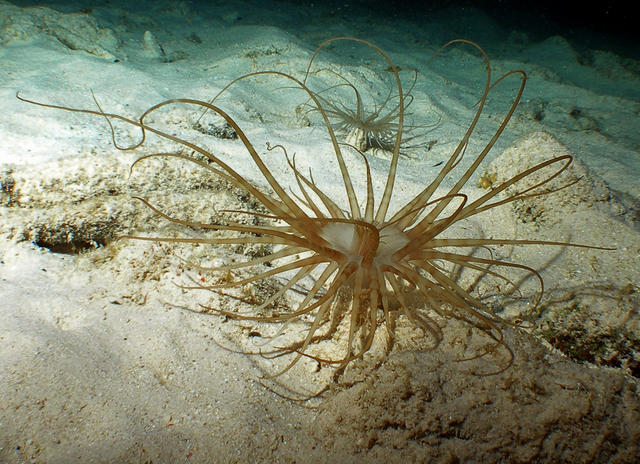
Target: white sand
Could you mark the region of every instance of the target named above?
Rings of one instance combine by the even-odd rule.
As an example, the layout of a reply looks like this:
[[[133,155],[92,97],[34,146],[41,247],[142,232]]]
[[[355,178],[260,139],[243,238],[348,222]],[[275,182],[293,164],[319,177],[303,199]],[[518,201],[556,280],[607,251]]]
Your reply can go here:
[[[448,323],[443,344],[433,351],[396,351],[376,370],[364,362],[342,380],[362,380],[329,390],[320,400],[303,406],[274,394],[258,380],[275,369],[270,361],[224,349],[218,343],[241,352],[256,346],[250,333],[271,328],[187,311],[174,305],[195,306],[196,297],[174,286],[184,277],[171,245],[131,241],[109,242],[115,234],[165,228],[133,195],[161,200],[168,211],[212,217],[211,206],[237,205],[238,197],[216,178],[180,163],[150,161],[128,175],[128,167],[140,155],[171,146],[153,137],[136,153],[114,150],[108,128],[100,118],[36,107],[16,100],[15,95],[60,105],[94,109],[90,88],[105,110],[134,118],[151,105],[172,97],[210,98],[234,77],[256,70],[275,69],[301,77],[313,50],[322,40],[347,33],[370,39],[383,47],[401,68],[419,70],[411,111],[414,124],[440,122],[419,141],[437,141],[429,152],[417,148],[412,159],[402,159],[393,204],[401,204],[428,184],[466,130],[484,81],[482,62],[469,46],[448,50],[429,65],[426,59],[450,36],[433,27],[420,31],[398,21],[369,32],[365,16],[348,27],[317,10],[283,10],[280,2],[191,10],[188,3],[154,2],[153,12],[95,8],[91,14],[64,15],[49,9],[22,9],[0,0],[0,185],[0,463],[132,462],[492,462],[496,461],[633,462],[640,457],[640,403],[637,378],[640,355],[638,200],[640,196],[638,62],[594,50],[589,66],[578,63],[578,54],[562,36],[536,42],[511,40],[492,64],[496,76],[511,69],[525,68],[530,76],[519,112],[465,190],[472,198],[485,192],[476,187],[481,173],[495,174],[496,184],[542,160],[569,152],[577,160],[557,185],[583,178],[562,192],[500,208],[465,225],[484,236],[545,239],[614,247],[615,251],[537,246],[495,250],[502,257],[538,268],[546,283],[535,330],[506,329],[507,342],[515,353],[514,365],[498,376],[469,375],[469,365],[454,362],[454,344],[470,342],[464,325]],[[302,168],[310,167],[319,186],[334,198],[344,198],[324,131],[302,125],[294,110],[305,99],[278,81],[242,82],[221,101],[261,151],[266,141],[284,144]],[[384,98],[390,82],[385,63],[361,47],[345,45],[322,54],[318,66],[339,70],[368,97]],[[264,184],[239,143],[209,137],[189,128],[197,112],[174,109],[161,118],[166,128],[226,155],[235,169],[259,185]],[[468,164],[491,136],[514,95],[516,79],[492,90],[488,107],[462,162]],[[304,362],[270,388],[318,389],[331,374],[331,369]],[[518,299],[481,286],[477,290],[515,316],[522,309]],[[387,159],[369,158],[378,189],[385,180]],[[137,131],[117,124],[123,145],[137,140]],[[338,82],[329,73],[319,73],[314,82],[320,89]],[[285,165],[280,155],[265,156],[275,172]],[[352,175],[362,183],[362,164],[355,162]],[[268,13],[270,26],[249,25]],[[275,26],[298,20],[296,30]],[[218,299],[214,303],[231,307],[235,302]],[[403,70],[402,78],[409,83],[413,74]]]

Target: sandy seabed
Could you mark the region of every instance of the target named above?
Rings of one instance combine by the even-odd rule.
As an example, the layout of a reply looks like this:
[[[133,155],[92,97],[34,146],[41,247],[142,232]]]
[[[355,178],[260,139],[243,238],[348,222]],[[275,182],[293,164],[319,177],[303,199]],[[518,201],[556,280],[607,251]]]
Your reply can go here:
[[[545,295],[528,329],[505,328],[505,341],[514,353],[512,366],[497,375],[483,376],[471,371],[500,363],[500,353],[472,364],[457,362],[458,347],[483,343],[460,321],[446,323],[443,342],[434,350],[418,350],[408,330],[384,363],[373,353],[354,365],[320,399],[299,403],[277,395],[288,389],[315,391],[331,379],[332,369],[306,359],[277,381],[261,380],[278,362],[243,354],[259,346],[255,334],[273,330],[266,325],[239,322],[186,310],[196,298],[176,286],[186,275],[173,244],[111,240],[120,233],[167,230],[133,195],[162,199],[166,211],[198,215],[241,203],[245,209],[256,205],[216,177],[183,164],[155,160],[128,171],[137,154],[113,149],[108,128],[96,119],[29,106],[14,99],[18,89],[30,97],[72,106],[91,107],[86,81],[113,111],[133,114],[171,96],[209,97],[231,78],[259,67],[288,66],[291,73],[303,71],[320,32],[311,29],[304,42],[275,27],[235,25],[233,11],[220,11],[215,34],[183,25],[186,40],[142,34],[150,25],[131,13],[128,30],[106,20],[54,13],[48,9],[24,9],[0,1],[2,104],[11,110],[0,121],[0,259],[0,463],[125,462],[129,463],[360,462],[637,462],[640,458],[639,323],[640,241],[634,186],[624,187],[637,168],[614,165],[606,176],[599,161],[590,161],[587,148],[600,153],[603,134],[631,132],[613,121],[581,139],[565,139],[531,115],[544,105],[548,120],[558,122],[568,109],[528,99],[513,121],[514,128],[465,191],[472,199],[486,192],[477,186],[480,175],[496,184],[549,157],[574,154],[577,159],[556,185],[580,181],[556,193],[513,203],[473,219],[466,227],[484,236],[545,239],[614,247],[613,251],[536,245],[500,251],[502,257],[537,268],[545,280]],[[290,103],[276,93],[255,94],[241,88],[227,104],[243,111],[242,123],[252,137],[278,140],[295,147],[300,164],[309,164],[319,185],[338,198],[343,194],[316,154],[318,146],[328,146],[319,130],[301,138],[301,129],[269,106]],[[416,85],[414,113],[424,109],[420,96],[444,111],[432,139],[439,139],[430,157],[444,156],[461,133],[456,118],[471,115],[476,94],[464,90],[472,84],[452,78],[452,93],[433,94]],[[411,198],[432,177],[435,162],[413,157],[401,162],[398,198]],[[212,147],[238,156],[239,170],[257,179],[238,150],[215,140]],[[379,90],[361,66],[348,74],[357,85]],[[385,182],[387,160],[372,157],[374,182]],[[198,58],[199,41],[189,34],[199,34],[219,48]],[[517,317],[521,305],[515,295],[505,296],[505,312]],[[623,97],[593,97],[593,108],[606,101],[612,115]],[[636,155],[627,142],[609,142],[620,158]],[[229,310],[246,308],[246,303],[220,298],[214,302]],[[169,123],[184,129],[187,113],[169,113]],[[225,70],[210,83],[203,63]],[[585,112],[562,123],[589,124]],[[556,38],[546,44],[552,52],[567,46]],[[542,85],[534,77],[544,74],[532,63],[532,88]],[[510,99],[513,93],[497,88],[496,100]],[[484,126],[468,152],[482,145]],[[410,54],[395,56],[401,64],[413,62]],[[498,60],[493,65],[505,70],[515,63]],[[190,13],[170,11],[164,22]],[[457,52],[443,60],[471,60]],[[221,251],[222,258],[235,256],[231,250]],[[192,66],[192,84],[184,83]]]

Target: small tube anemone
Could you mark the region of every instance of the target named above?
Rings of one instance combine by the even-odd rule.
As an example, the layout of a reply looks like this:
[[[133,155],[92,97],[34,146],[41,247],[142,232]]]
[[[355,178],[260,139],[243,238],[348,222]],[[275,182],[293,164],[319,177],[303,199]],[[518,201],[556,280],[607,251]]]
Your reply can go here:
[[[415,73],[413,81],[403,96],[403,108],[399,106],[399,98],[390,90],[384,100],[372,108],[366,107],[360,91],[348,80],[344,76],[331,72],[345,83],[334,86],[314,93],[322,105],[322,109],[330,120],[332,129],[337,133],[342,135],[345,142],[363,153],[369,150],[382,150],[388,152],[393,152],[395,137],[398,131],[398,116],[402,111],[404,121],[402,131],[404,135],[401,148],[401,155],[408,150],[417,147],[412,143],[417,136],[414,131],[428,126],[407,125],[406,120],[408,110],[413,101],[413,96],[411,92],[417,80],[417,73]],[[329,91],[341,86],[347,86],[353,91],[354,101],[348,104],[343,101],[324,95]],[[305,106],[310,106],[309,111],[316,112],[320,110],[307,102]],[[305,84],[310,76],[310,68],[306,75]]]
[[[484,348],[464,359],[476,359],[502,347],[508,358],[489,373],[501,372],[509,366],[513,356],[503,337],[504,320],[478,296],[463,287],[451,269],[464,269],[515,285],[503,272],[514,271],[526,272],[537,280],[540,289],[531,305],[538,306],[544,290],[541,275],[529,265],[475,255],[471,250],[505,245],[516,246],[541,245],[586,246],[552,241],[454,236],[456,223],[517,200],[549,194],[544,185],[568,167],[572,158],[568,155],[550,159],[519,173],[472,201],[462,190],[503,132],[521,98],[527,77],[523,70],[514,70],[492,81],[489,58],[479,46],[467,40],[455,40],[443,45],[464,44],[475,47],[485,62],[486,80],[470,126],[434,179],[404,205],[390,212],[403,137],[404,117],[407,104],[398,71],[387,54],[369,42],[353,38],[334,38],[321,44],[309,63],[309,69],[320,50],[337,41],[355,42],[374,49],[389,65],[396,83],[398,104],[394,111],[393,138],[385,132],[385,144],[391,144],[392,155],[383,187],[375,189],[368,161],[362,153],[356,154],[365,168],[362,189],[357,190],[331,120],[331,108],[301,80],[279,71],[260,71],[241,76],[226,86],[219,95],[246,78],[277,78],[302,91],[321,115],[338,168],[337,178],[344,189],[345,198],[330,198],[312,178],[297,168],[296,161],[281,145],[267,148],[283,153],[298,190],[294,193],[283,186],[235,120],[214,102],[176,98],[152,106],[136,120],[98,110],[75,109],[30,101],[18,95],[21,100],[41,106],[102,116],[110,123],[113,118],[141,128],[142,141],[123,150],[141,148],[148,132],[173,142],[189,152],[144,154],[131,166],[154,157],[186,160],[220,177],[254,197],[266,213],[233,211],[262,218],[266,223],[226,222],[204,223],[169,215],[141,197],[140,201],[172,223],[215,235],[206,237],[161,237],[130,235],[125,238],[163,242],[221,246],[268,244],[274,248],[265,255],[210,268],[193,264],[199,271],[227,276],[213,285],[196,281],[183,289],[219,292],[281,277],[277,290],[248,314],[202,304],[200,310],[219,314],[234,319],[285,324],[302,318],[309,322],[308,328],[285,345],[261,351],[265,355],[291,357],[279,374],[283,374],[304,356],[335,367],[336,376],[371,349],[377,334],[385,330],[387,351],[392,349],[398,319],[413,325],[436,347],[443,338],[440,320],[459,319],[488,338]],[[183,105],[219,114],[234,131],[270,189],[260,188],[237,172],[228,162],[200,145],[154,127],[146,119],[160,109],[175,105]],[[492,88],[508,77],[518,81],[518,88],[495,133],[444,194],[439,193],[447,177],[460,164]],[[331,357],[316,349],[322,341],[340,344],[340,355]],[[524,179],[542,170],[550,174],[535,185],[518,189]],[[266,315],[259,312],[274,302],[281,302],[278,312]],[[295,304],[288,305],[285,296],[305,288]],[[313,276],[312,285],[302,285],[309,276]],[[365,196],[359,198],[356,191],[363,191]],[[382,192],[379,200],[374,191]]]

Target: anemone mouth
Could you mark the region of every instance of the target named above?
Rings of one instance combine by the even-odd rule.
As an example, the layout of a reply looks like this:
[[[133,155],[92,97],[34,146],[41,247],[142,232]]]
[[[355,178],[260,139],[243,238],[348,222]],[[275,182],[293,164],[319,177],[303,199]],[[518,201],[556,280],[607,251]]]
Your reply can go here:
[[[321,226],[319,236],[327,242],[328,247],[340,253],[345,257],[345,261],[353,262],[360,266],[363,265],[368,265],[379,256],[380,251],[380,234],[377,228],[373,225],[363,221],[337,220]]]

